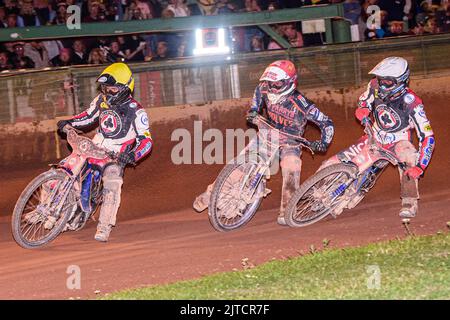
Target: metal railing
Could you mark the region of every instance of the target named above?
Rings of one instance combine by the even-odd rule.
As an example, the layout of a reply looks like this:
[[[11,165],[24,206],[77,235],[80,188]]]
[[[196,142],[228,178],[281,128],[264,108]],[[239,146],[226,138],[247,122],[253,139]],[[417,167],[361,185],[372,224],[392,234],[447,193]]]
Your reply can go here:
[[[209,101],[247,97],[251,97],[260,76],[267,64],[277,59],[292,59],[299,70],[299,90],[315,88],[332,88],[336,89],[362,85],[369,79],[368,71],[379,61],[388,56],[403,56],[409,61],[412,71],[413,77],[431,77],[438,74],[450,74],[450,34],[400,38],[384,40],[317,47],[225,56],[190,58],[157,62],[130,64],[136,79],[135,96],[146,108],[187,104],[203,104]],[[97,93],[96,78],[104,66],[85,66],[43,70],[35,70],[0,74],[0,123],[13,123],[25,121],[38,121],[76,113],[87,107],[92,99]]]

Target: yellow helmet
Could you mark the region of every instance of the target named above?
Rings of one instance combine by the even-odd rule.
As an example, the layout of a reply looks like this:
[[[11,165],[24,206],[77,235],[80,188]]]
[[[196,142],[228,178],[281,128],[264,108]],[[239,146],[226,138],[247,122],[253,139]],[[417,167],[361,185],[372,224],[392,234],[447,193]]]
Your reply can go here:
[[[118,62],[120,63],[114,63],[105,68],[97,79],[97,82],[100,84],[102,93],[103,93],[108,103],[112,104],[119,103],[123,102],[133,92],[134,88],[134,78],[132,77],[132,73],[129,67],[124,63]],[[119,90],[108,90],[107,87],[115,87]]]

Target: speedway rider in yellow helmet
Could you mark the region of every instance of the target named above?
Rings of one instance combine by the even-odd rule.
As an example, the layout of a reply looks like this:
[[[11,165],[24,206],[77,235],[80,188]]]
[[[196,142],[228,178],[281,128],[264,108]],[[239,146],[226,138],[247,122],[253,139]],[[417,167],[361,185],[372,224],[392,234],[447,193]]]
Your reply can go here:
[[[108,150],[118,153],[118,164],[112,163],[103,170],[103,179],[104,195],[95,239],[99,241],[107,241],[112,228],[115,224],[117,211],[120,205],[121,188],[123,181],[123,170],[126,165],[133,165],[151,152],[153,143],[151,137],[147,113],[143,108],[131,95],[134,89],[134,81],[131,70],[125,63],[114,63],[106,68],[97,79],[100,89],[100,94],[94,98],[87,110],[67,120],[58,121],[58,129],[63,132],[69,126],[78,129],[86,129],[94,125],[98,125],[97,132],[93,139],[94,142]]]

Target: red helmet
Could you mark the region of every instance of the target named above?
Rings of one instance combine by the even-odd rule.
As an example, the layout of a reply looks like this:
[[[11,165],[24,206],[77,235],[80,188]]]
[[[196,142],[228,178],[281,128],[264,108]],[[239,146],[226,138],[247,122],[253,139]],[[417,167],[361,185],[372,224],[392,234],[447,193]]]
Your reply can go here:
[[[291,61],[287,60],[277,60],[269,65],[265,70],[259,80],[263,82],[267,85],[268,96],[271,101],[275,103],[279,101],[283,97],[295,90],[297,86],[297,74],[295,66]]]

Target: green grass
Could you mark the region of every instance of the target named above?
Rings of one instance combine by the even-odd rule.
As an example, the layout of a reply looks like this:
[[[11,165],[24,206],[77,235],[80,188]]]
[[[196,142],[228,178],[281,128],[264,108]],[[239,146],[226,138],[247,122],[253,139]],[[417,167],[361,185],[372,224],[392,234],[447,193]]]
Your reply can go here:
[[[108,295],[106,299],[309,299],[450,299],[450,233],[399,240],[373,244],[362,247],[345,249],[327,249],[323,251],[284,260],[275,260],[251,269],[240,271],[220,273],[194,280],[122,291]],[[378,266],[380,273],[380,286],[376,289],[376,281],[371,281],[370,266]],[[373,285],[368,289],[368,283]]]

